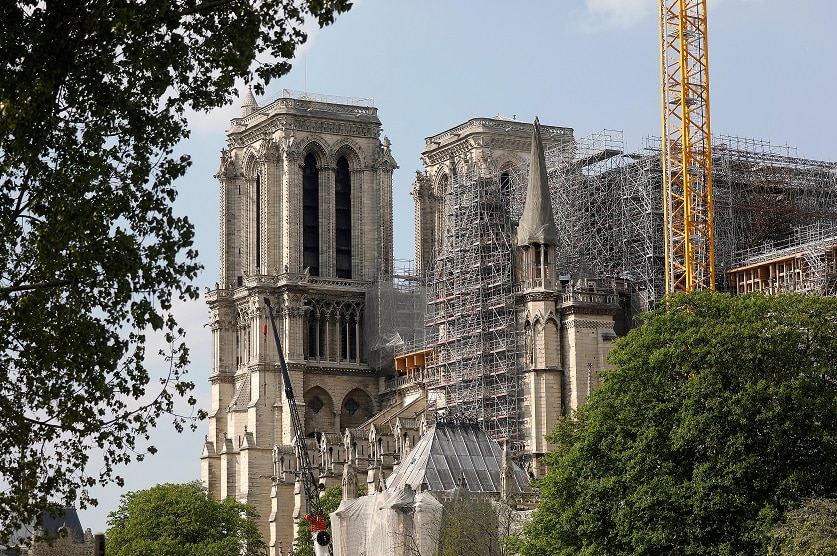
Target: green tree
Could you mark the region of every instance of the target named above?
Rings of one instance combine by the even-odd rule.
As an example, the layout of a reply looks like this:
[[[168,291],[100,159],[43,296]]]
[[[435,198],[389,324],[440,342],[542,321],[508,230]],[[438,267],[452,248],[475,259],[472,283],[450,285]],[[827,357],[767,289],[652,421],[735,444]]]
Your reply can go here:
[[[443,509],[439,533],[439,543],[438,556],[500,556],[501,552],[500,533],[500,523],[497,509],[492,505],[491,501],[483,497],[474,495],[443,502]]]
[[[37,518],[43,509],[58,509],[50,501],[90,504],[87,487],[121,480],[113,467],[155,450],[145,444],[159,417],[172,413],[177,396],[196,403],[189,393],[194,385],[184,378],[189,358],[182,331],[169,312],[174,300],[198,297],[192,281],[199,270],[190,221],[172,213],[176,181],[190,165],[189,157],[172,154],[178,142],[189,135],[185,110],[203,111],[232,102],[239,77],[261,92],[265,83],[288,72],[295,48],[307,39],[301,27],[306,17],[324,25],[351,6],[347,0],[97,0],[60,1],[20,0],[2,3],[3,23],[0,28],[0,352],[0,484],[1,540],[20,525]],[[150,389],[145,349],[147,333],[165,334],[170,372],[159,389]],[[102,450],[105,464],[92,475],[85,470],[92,449]],[[173,415],[177,428],[188,421]]]
[[[143,491],[132,492],[122,495],[119,508],[108,515],[108,528],[106,534],[106,553],[110,556],[144,556],[149,555],[172,556],[255,556],[266,554],[266,545],[261,536],[254,520],[259,518],[253,507],[228,498],[221,501],[213,500],[198,481],[184,484],[162,484]]]
[[[699,293],[673,295],[625,338],[618,341],[610,360],[616,368],[606,373],[602,385],[573,418],[562,418],[549,438],[558,447],[548,457],[549,473],[540,483],[541,500],[527,531],[524,555],[663,554],[766,554],[769,529],[804,498],[837,493],[837,299],[795,295],[729,297],[725,294]]]
[[[770,554],[776,556],[837,556],[837,501],[833,498],[817,498],[806,501],[803,505],[788,512],[785,516],[784,520],[773,529],[770,534],[771,539]]]

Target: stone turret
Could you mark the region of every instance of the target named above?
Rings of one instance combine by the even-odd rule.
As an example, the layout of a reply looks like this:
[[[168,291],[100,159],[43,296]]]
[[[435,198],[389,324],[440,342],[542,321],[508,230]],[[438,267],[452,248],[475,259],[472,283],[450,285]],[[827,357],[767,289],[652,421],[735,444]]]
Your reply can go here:
[[[257,110],[259,106],[253,94],[252,87],[249,87],[246,95],[242,103],[241,110],[242,108],[242,117],[245,117]]]
[[[523,305],[523,326],[525,341],[523,368],[524,408],[524,427],[526,443],[536,462],[535,470],[542,469],[537,463],[542,455],[549,451],[545,437],[551,431],[562,412],[562,385],[561,344],[559,330],[560,317],[556,306],[558,282],[556,278],[555,254],[558,238],[548,186],[545,158],[539,121],[536,117],[533,128],[529,176],[524,208],[517,231],[519,279]]]

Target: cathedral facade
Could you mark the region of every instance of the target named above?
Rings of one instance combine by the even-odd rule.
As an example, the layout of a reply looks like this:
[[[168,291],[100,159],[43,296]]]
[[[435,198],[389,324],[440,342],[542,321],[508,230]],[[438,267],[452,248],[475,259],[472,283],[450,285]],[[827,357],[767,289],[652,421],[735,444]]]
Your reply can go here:
[[[565,239],[558,235],[544,152],[559,153],[556,159],[571,167],[575,143],[571,128],[526,123],[499,118],[476,118],[427,139],[422,154],[425,171],[417,175],[412,190],[415,202],[417,266],[426,270],[428,306],[425,384],[431,409],[437,416],[462,417],[480,424],[495,440],[511,443],[518,460],[536,477],[545,472],[540,459],[549,449],[545,438],[560,416],[572,413],[597,385],[615,336],[613,315],[619,310],[618,297],[611,286],[586,273],[563,274],[555,251]]]
[[[388,472],[406,457],[430,422],[462,419],[479,424],[494,439],[508,444],[533,477],[543,473],[540,457],[550,449],[544,438],[560,415],[571,413],[594,389],[611,344],[617,300],[611,289],[587,275],[562,276],[555,260],[557,236],[543,155],[544,148],[572,144],[572,130],[493,118],[476,119],[429,138],[412,191],[416,205],[416,264],[427,295],[427,342],[413,353],[398,344],[389,360],[372,353],[383,307],[370,305],[370,295],[393,275],[392,178],[396,165],[375,108],[368,101],[296,95],[258,104],[248,93],[240,118],[233,119],[217,176],[220,186],[220,281],[206,294],[212,333],[212,401],[207,438],[202,455],[202,478],[215,498],[231,497],[254,505],[262,517],[260,526],[274,556],[288,552],[294,535],[294,522],[303,507],[298,481],[293,428],[287,411],[297,410],[323,485],[356,484],[359,474],[369,489],[381,490]],[[270,297],[296,400],[294,410],[288,405],[264,299]]]
[[[307,98],[279,98],[259,108],[250,93],[242,106],[242,117],[232,121],[217,177],[220,183],[220,281],[206,296],[212,333],[213,364],[210,374],[212,401],[207,439],[202,456],[202,478],[215,498],[232,497],[255,506],[262,517],[262,534],[277,548],[282,539],[288,548],[293,537],[294,488],[281,488],[280,474],[294,468],[293,430],[264,299],[270,296],[300,416],[306,430],[335,434],[359,426],[379,411],[377,370],[365,363],[362,319],[365,293],[373,279],[392,270],[392,173],[396,167],[375,108],[360,101],[329,102]],[[285,467],[276,468],[273,461],[284,458]]]

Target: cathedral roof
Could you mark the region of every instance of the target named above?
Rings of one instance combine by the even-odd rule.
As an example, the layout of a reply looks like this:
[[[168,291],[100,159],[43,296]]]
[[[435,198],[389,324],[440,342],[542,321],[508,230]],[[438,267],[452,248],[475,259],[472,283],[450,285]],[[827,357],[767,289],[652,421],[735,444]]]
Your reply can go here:
[[[387,488],[400,488],[408,485],[414,490],[444,491],[460,487],[464,477],[464,488],[472,492],[501,493],[501,478],[503,466],[502,449],[496,441],[490,439],[483,429],[472,423],[436,422],[419,440],[401,464],[396,467],[386,481]],[[512,464],[512,481],[517,492],[531,490],[527,473],[517,465]]]
[[[551,245],[557,245],[557,232],[549,193],[545,158],[539,123],[537,117],[534,122],[530,161],[529,179],[523,213],[520,220],[518,230],[518,245],[521,246],[535,243]]]
[[[59,534],[60,529],[66,529],[69,536],[79,542],[83,541],[85,535],[76,509],[72,507],[64,507],[61,511],[54,514],[47,511],[42,512],[42,522],[39,529],[32,525],[22,527],[12,535],[6,547],[0,546],[0,556],[16,556],[22,553],[14,548],[19,545],[27,546],[32,538],[38,533],[44,537],[55,539]]]

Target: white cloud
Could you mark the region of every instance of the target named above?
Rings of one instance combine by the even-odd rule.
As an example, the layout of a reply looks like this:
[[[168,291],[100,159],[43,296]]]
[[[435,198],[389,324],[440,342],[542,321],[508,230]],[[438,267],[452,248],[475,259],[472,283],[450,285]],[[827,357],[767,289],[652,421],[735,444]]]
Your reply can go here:
[[[607,29],[628,28],[648,20],[657,18],[659,11],[659,0],[585,0],[585,9],[582,22],[582,29],[592,32]],[[709,13],[715,7],[725,2],[725,0],[707,0]],[[765,0],[738,0],[744,3],[763,3]]]
[[[241,113],[240,100],[237,102],[208,112],[196,112],[190,109],[186,111],[189,127],[193,135],[196,133],[202,134],[209,133],[222,133],[228,129],[232,118],[240,117]],[[244,90],[243,84],[238,90]]]
[[[636,24],[655,12],[657,0],[585,0],[587,21],[588,26],[592,28],[626,28]]]

